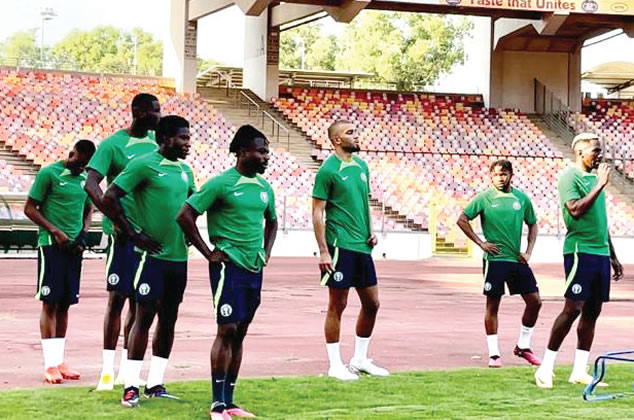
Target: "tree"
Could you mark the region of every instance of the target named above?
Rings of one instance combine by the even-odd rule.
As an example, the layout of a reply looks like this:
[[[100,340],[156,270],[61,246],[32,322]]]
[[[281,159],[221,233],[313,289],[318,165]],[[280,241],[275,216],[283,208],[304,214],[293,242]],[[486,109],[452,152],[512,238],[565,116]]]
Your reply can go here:
[[[71,63],[73,67],[85,71],[144,74],[149,75],[160,75],[162,71],[162,43],[153,39],[152,35],[137,28],[128,33],[111,26],[101,26],[89,31],[73,30],[69,35],[55,45],[52,50],[53,58],[59,63]]]
[[[17,32],[10,36],[4,43],[0,44],[0,57],[2,57],[7,64],[34,65],[40,61],[40,49],[37,44],[36,37],[37,28],[25,31]]]
[[[321,31],[321,24],[317,22],[304,25],[282,32],[280,39],[280,68],[287,69],[307,69],[306,64],[306,59],[316,40],[320,37]],[[302,64],[302,53],[304,57],[304,61]]]
[[[339,53],[339,48],[336,35],[329,35],[327,36],[321,36],[313,43],[306,56],[306,66],[308,69],[321,70],[328,70],[332,71],[336,70],[335,66],[337,54]]]
[[[471,23],[465,19],[457,20],[435,15],[370,11],[365,11],[344,29],[340,42],[342,51],[337,55],[336,65],[337,71],[364,72],[376,74],[378,81],[395,83],[397,89],[404,90],[433,84],[443,72],[449,72],[454,65],[463,62],[464,49],[463,38],[471,30]]]

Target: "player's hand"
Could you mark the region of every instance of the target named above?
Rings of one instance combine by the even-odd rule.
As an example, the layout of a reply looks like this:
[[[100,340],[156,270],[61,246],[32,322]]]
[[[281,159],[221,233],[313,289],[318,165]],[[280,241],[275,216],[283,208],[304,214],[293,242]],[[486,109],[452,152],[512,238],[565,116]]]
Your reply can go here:
[[[51,232],[51,233],[57,244],[62,248],[66,248],[70,244],[70,240],[68,236],[62,231],[60,229],[56,229]]]
[[[611,168],[610,167],[607,163],[601,163],[598,168],[597,172],[599,180],[599,183],[604,186],[608,184],[610,175]]]
[[[146,251],[151,254],[157,254],[161,252],[162,248],[161,244],[141,232],[133,234],[132,240],[135,246]]]
[[[613,271],[614,271],[613,276],[613,280],[617,281],[621,279],[623,276],[623,267],[619,261],[617,260],[619,259],[613,258],[615,259],[610,259]]]
[[[72,252],[76,255],[82,255],[85,250],[87,246],[86,245],[86,232],[82,230],[78,235],[73,243]]]
[[[230,260],[229,259],[226,254],[222,251],[218,249],[214,249],[208,257],[207,255],[207,260],[211,263],[216,263],[227,262]]]
[[[528,264],[531,254],[529,253],[520,253],[518,257],[518,261],[523,264]]]
[[[377,238],[376,234],[372,233],[369,237],[367,241],[367,242],[370,246],[375,247],[378,243],[378,236]]]
[[[499,253],[499,248],[494,244],[487,242],[483,242],[480,246],[483,251],[490,254],[495,255]]]
[[[322,274],[327,273],[332,273],[334,270],[332,262],[332,258],[328,251],[320,254],[319,268]]]

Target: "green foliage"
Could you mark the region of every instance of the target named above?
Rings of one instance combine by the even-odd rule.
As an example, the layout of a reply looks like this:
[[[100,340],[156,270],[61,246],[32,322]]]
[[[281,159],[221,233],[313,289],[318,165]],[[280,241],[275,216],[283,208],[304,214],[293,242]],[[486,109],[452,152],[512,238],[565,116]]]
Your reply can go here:
[[[25,31],[17,32],[12,35],[1,44],[0,45],[0,56],[6,64],[14,65],[15,64],[32,66],[40,60],[40,49],[36,39],[37,28]]]
[[[374,73],[379,81],[395,83],[398,90],[412,89],[433,84],[441,74],[448,72],[458,63],[463,63],[464,48],[462,39],[471,30],[472,24],[465,19],[456,20],[438,15],[431,15],[415,13],[390,13],[374,11],[366,11],[345,28],[341,41],[341,52],[337,58],[337,69],[342,71]]]
[[[533,377],[534,369],[529,367],[507,367],[500,369],[475,368],[454,370],[399,373],[386,378],[363,377],[359,381],[345,382],[323,377],[300,377],[241,379],[236,389],[236,402],[262,419],[402,419],[482,419],[505,418],[538,420],[567,419],[632,419],[632,399],[623,399],[591,404],[583,401],[581,397],[583,387],[565,382],[571,368],[567,366],[558,368],[553,390],[544,390],[536,388]],[[69,387],[47,386],[35,389],[0,392],[0,418],[16,420],[40,418],[65,420],[80,419],[206,419],[211,400],[209,385],[207,381],[168,383],[167,387],[170,392],[180,396],[181,400],[141,399],[140,406],[133,409],[120,407],[121,388],[108,392],[95,392],[87,387]],[[610,366],[606,380],[611,386],[599,392],[627,392],[631,389],[632,369],[622,364]]]
[[[162,71],[162,42],[154,40],[152,35],[138,28],[134,29],[130,32],[125,32],[111,26],[101,26],[89,31],[74,30],[52,48],[52,60],[58,63],[68,63],[74,68],[82,71],[99,72],[128,73],[148,75],[160,75]]]

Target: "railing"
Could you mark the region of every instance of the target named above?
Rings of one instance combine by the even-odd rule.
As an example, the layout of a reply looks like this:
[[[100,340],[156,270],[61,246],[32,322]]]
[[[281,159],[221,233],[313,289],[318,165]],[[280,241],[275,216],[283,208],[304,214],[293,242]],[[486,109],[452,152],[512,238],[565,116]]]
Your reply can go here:
[[[198,74],[195,79],[198,79],[209,75],[213,85],[213,80],[217,78],[216,86],[222,88],[224,81],[225,93],[228,98],[234,91],[235,87],[230,77],[223,72],[219,71],[216,67],[212,67]]]
[[[134,65],[101,65],[97,68],[88,68],[80,63],[74,62],[60,61],[48,59],[43,59],[16,57],[9,57],[5,58],[0,58],[0,66],[15,67],[18,71],[22,68],[29,69],[54,70],[91,73],[100,74],[129,75],[141,76],[162,77],[162,72],[160,69],[157,73],[142,69],[135,68]]]
[[[535,112],[540,115],[549,127],[570,144],[577,133],[586,132],[593,132],[598,135],[602,143],[604,160],[613,164],[629,181],[634,182],[634,159],[625,156],[625,152],[618,150],[618,147],[600,133],[592,125],[576,120],[576,114],[542,83],[538,80],[534,78],[535,106]]]
[[[571,142],[576,133],[574,129],[570,127],[569,123],[571,115],[575,113],[549,89],[541,82],[537,79],[534,79],[534,96],[535,110],[536,114],[540,115],[549,127],[567,141]]]
[[[259,122],[260,126],[265,130],[267,122],[271,122],[271,136],[276,139],[278,144],[282,142],[285,135],[286,139],[286,148],[290,153],[290,131],[284,126],[273,116],[265,110],[252,98],[243,91],[240,90],[237,102],[238,105],[241,109],[246,103],[249,117],[252,115],[252,109]],[[285,134],[281,134],[282,129]]]

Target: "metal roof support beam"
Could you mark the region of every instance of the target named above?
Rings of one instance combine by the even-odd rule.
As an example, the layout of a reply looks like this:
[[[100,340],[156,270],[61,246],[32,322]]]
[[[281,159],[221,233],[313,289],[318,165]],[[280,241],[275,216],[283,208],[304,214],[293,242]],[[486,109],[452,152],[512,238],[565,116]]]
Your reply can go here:
[[[275,27],[279,26],[314,15],[324,10],[322,6],[304,4],[288,3],[284,3],[273,7],[271,11],[271,26]]]
[[[189,0],[188,9],[188,21],[197,20],[202,18],[206,16],[217,12],[233,5],[235,1],[231,0]]]
[[[347,23],[351,22],[357,15],[371,3],[371,0],[343,0],[341,6],[324,6],[324,8],[333,19],[338,22]]]
[[[536,30],[540,35],[555,35],[559,29],[568,18],[569,14],[553,13],[546,16],[539,21],[532,23]]]

